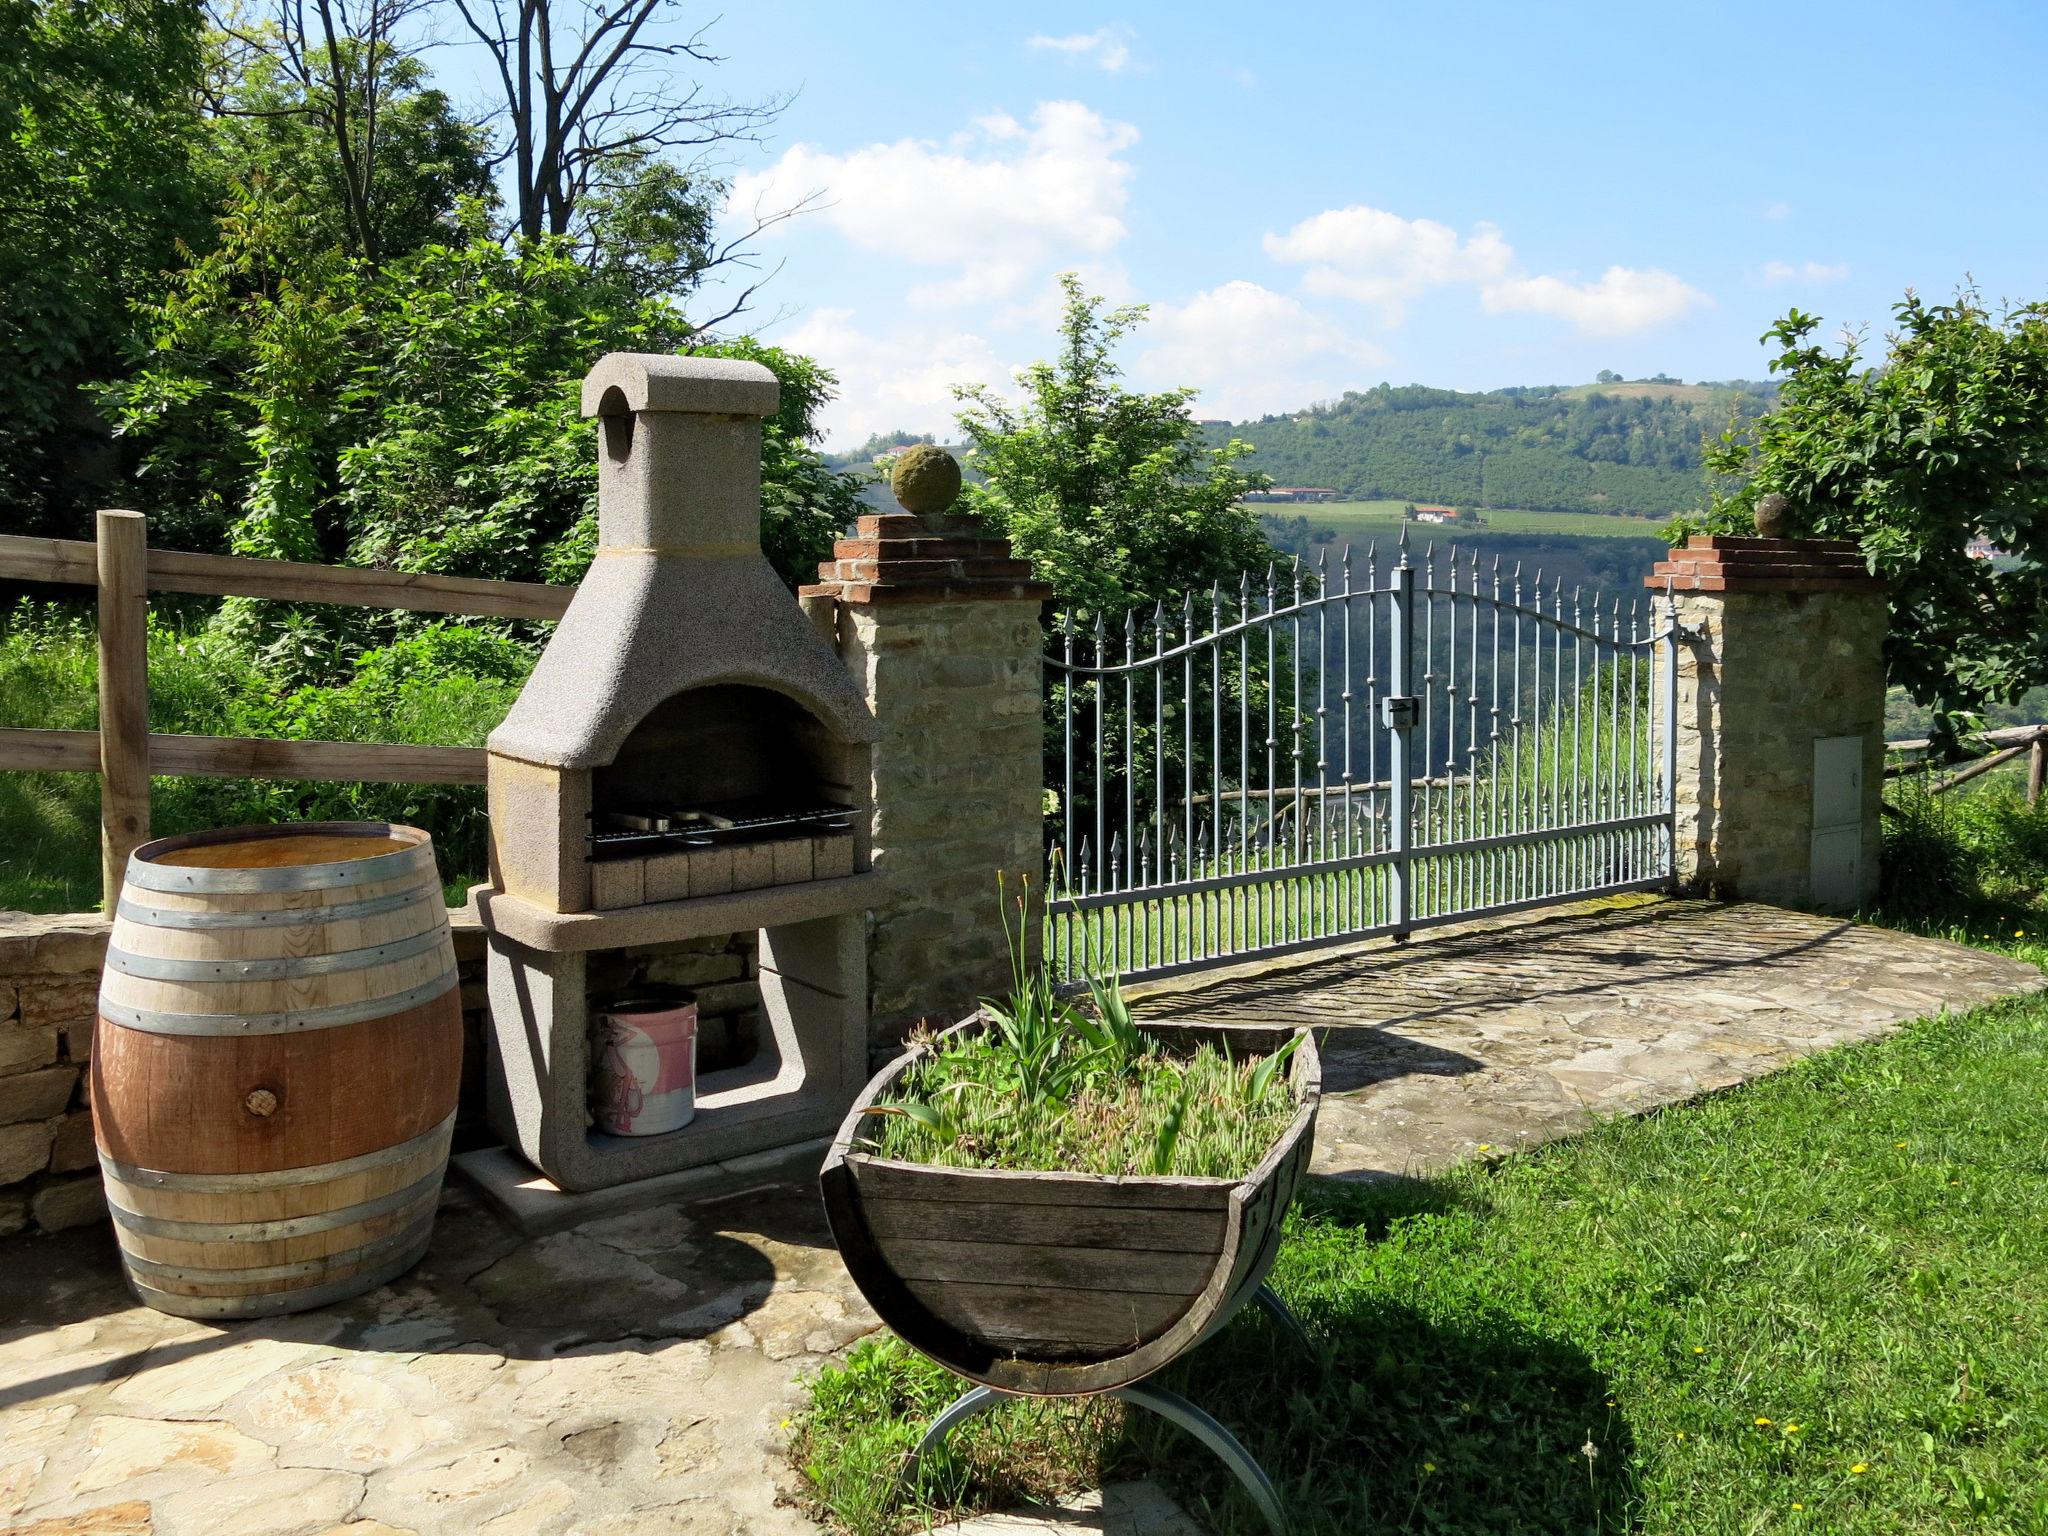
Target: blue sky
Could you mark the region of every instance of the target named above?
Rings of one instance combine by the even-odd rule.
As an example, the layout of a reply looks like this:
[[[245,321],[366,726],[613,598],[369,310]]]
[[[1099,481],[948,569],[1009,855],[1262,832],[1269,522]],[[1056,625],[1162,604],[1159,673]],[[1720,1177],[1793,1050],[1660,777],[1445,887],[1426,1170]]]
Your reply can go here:
[[[844,395],[828,419],[842,445],[883,427],[946,430],[954,381],[991,380],[1048,350],[1054,272],[1078,267],[1098,290],[1155,307],[1124,359],[1139,384],[1201,386],[1200,414],[1244,418],[1387,380],[1465,388],[1589,380],[1599,368],[1707,379],[1764,374],[1763,327],[1790,304],[1878,332],[1905,286],[1945,295],[1969,272],[1990,297],[2048,298],[2048,5],[2012,4],[1391,4],[823,5],[766,2],[725,13],[709,39],[727,58],[710,80],[737,97],[797,90],[769,145],[735,162],[735,214],[819,192],[826,204],[770,234],[763,250],[786,264],[763,300],[772,338],[814,354],[841,374]]]

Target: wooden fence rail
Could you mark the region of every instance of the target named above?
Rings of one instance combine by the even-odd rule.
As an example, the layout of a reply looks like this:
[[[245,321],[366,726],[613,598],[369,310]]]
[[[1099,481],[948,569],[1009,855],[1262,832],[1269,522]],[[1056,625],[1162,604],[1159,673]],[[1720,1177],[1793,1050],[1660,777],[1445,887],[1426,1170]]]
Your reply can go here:
[[[94,731],[24,728],[0,729],[0,771],[67,771],[100,773],[103,896],[111,907],[131,851],[149,837],[149,781],[152,776],[282,778],[329,782],[483,784],[486,754],[480,748],[159,734],[148,730],[147,603],[152,591],[540,620],[560,619],[575,587],[320,565],[149,549],[144,516],[131,511],[102,510],[94,543],[0,535],[0,579],[94,586],[98,589],[98,674],[100,729]]]
[[[1977,759],[1931,784],[1929,793],[1945,793],[2027,753],[2029,757],[2027,796],[2029,805],[2038,802],[2048,784],[2048,723],[1997,728],[1977,733],[1968,738],[1969,755]],[[1887,778],[1923,771],[1926,765],[1919,760],[1933,746],[1930,738],[1886,742],[1887,754],[1915,760],[1888,763],[1884,773]]]

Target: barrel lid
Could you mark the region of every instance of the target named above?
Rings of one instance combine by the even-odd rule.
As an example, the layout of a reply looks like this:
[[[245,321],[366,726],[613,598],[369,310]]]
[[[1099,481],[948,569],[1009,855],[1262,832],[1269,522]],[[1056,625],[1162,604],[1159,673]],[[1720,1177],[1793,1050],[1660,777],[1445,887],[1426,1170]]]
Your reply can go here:
[[[327,889],[376,883],[435,870],[431,838],[424,830],[400,824],[364,821],[280,823],[213,829],[157,839],[139,846],[130,856],[125,876],[127,886],[151,891],[249,893]],[[223,863],[176,858],[205,850],[270,845],[247,862]]]

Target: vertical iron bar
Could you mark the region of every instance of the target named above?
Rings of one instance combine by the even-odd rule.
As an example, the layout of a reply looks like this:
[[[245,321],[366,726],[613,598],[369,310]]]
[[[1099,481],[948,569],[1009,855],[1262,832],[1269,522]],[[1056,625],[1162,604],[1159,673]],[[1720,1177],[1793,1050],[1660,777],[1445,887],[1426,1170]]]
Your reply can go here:
[[[1278,777],[1276,773],[1276,753],[1280,747],[1280,639],[1274,617],[1274,566],[1266,566],[1266,617],[1260,626],[1266,633],[1266,848],[1262,868],[1271,873],[1274,862],[1274,803],[1278,794]],[[1271,943],[1278,914],[1274,909],[1274,882],[1260,880],[1260,926],[1250,939],[1253,946]]]
[[[1092,665],[1094,671],[1093,752],[1095,832],[1093,846],[1094,867],[1091,873],[1091,887],[1099,891],[1106,888],[1101,875],[1105,853],[1106,796],[1104,790],[1104,717],[1107,680],[1103,672],[1106,627],[1104,614],[1098,612],[1095,620]]]
[[[1572,726],[1573,738],[1571,823],[1578,824],[1585,820],[1581,764],[1584,752],[1582,733],[1582,625],[1583,613],[1582,588],[1575,586],[1572,637],[1573,660]],[[1568,857],[1566,883],[1581,888],[1584,882],[1583,855],[1583,839],[1573,838],[1566,846]]]
[[[1478,552],[1476,548],[1472,551],[1468,571],[1468,613],[1469,619],[1467,679],[1466,792],[1461,835],[1468,840],[1476,837],[1481,823],[1479,787],[1478,740],[1480,606]],[[1478,862],[1470,854],[1461,857],[1461,876],[1464,907],[1476,906],[1481,900]]]
[[[1499,556],[1495,555],[1491,577],[1491,646],[1488,769],[1488,799],[1484,829],[1490,838],[1500,833],[1501,790],[1500,744],[1501,740],[1500,689],[1502,657],[1500,628],[1501,576]],[[1502,901],[1500,875],[1500,850],[1496,848],[1488,858],[1482,893],[1483,900],[1494,902]]]
[[[1410,854],[1409,818],[1411,789],[1408,730],[1394,729],[1389,731],[1389,773],[1391,793],[1390,830],[1394,857],[1390,864],[1393,933],[1403,939],[1411,930]],[[1389,611],[1389,697],[1408,697],[1410,664],[1409,639],[1413,627],[1414,569],[1408,565],[1404,549],[1400,564],[1392,571],[1392,600]]]
[[[1290,676],[1291,750],[1293,777],[1293,816],[1288,845],[1288,866],[1292,870],[1303,862],[1304,814],[1302,800],[1302,740],[1303,720],[1300,701],[1302,624],[1301,615],[1301,569],[1298,561],[1294,564],[1292,580]],[[1305,938],[1300,886],[1291,874],[1288,887],[1291,916],[1292,938]]]
[[[1676,820],[1675,785],[1677,765],[1676,721],[1678,649],[1678,623],[1675,593],[1672,582],[1667,578],[1665,597],[1667,614],[1664,642],[1666,661],[1662,703],[1663,719],[1663,785],[1659,814],[1666,818],[1664,866],[1656,872],[1661,876],[1674,877],[1676,873]]]
[[[1322,551],[1315,560],[1315,734],[1315,855],[1319,861],[1329,859],[1329,553]],[[1323,933],[1331,933],[1336,911],[1325,898],[1323,905]],[[1334,894],[1316,887],[1321,898]]]
[[[1127,609],[1123,640],[1124,706],[1124,828],[1123,843],[1124,861],[1121,870],[1113,870],[1121,879],[1126,891],[1144,879],[1136,839],[1136,775],[1137,757],[1135,701],[1135,609]]]
[[[1064,832],[1060,855],[1063,866],[1063,887],[1070,896],[1073,888],[1074,830],[1074,760],[1073,737],[1074,682],[1073,671],[1073,613],[1068,609],[1062,615],[1064,646],[1062,675],[1063,735],[1064,759],[1063,801]],[[1071,979],[1073,973],[1073,930],[1078,914],[1068,912],[1063,927],[1065,941],[1064,974]]]
[[[1342,600],[1340,618],[1343,665],[1340,696],[1342,742],[1342,799],[1340,827],[1344,856],[1348,858],[1355,852],[1353,836],[1354,732],[1353,638],[1354,618],[1352,550],[1347,542],[1342,555]],[[1340,922],[1348,929],[1357,925],[1353,876],[1347,871],[1340,877],[1339,892]],[[1371,601],[1368,597],[1367,614],[1369,635],[1371,618]]]

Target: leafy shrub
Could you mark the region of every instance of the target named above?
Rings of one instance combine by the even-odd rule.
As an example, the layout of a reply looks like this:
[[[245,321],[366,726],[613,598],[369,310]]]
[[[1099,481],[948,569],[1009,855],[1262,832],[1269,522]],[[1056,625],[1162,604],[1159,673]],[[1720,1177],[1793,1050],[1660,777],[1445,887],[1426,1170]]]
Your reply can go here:
[[[152,730],[190,734],[479,746],[510,705],[532,664],[533,648],[493,627],[444,623],[357,656],[342,681],[280,696],[272,674],[230,638],[207,628],[183,628],[158,620],[150,626],[149,651]],[[159,835],[243,823],[315,819],[377,819],[407,822],[432,832],[451,893],[483,871],[487,828],[483,790],[475,786],[320,783],[272,780],[157,778],[152,787],[152,826]],[[98,780],[89,774],[0,774],[0,907],[24,910],[83,910],[99,904]],[[93,730],[97,724],[95,641],[91,620],[59,608],[22,605],[0,631],[0,725]]]
[[[943,1166],[1080,1171],[1097,1174],[1243,1178],[1272,1150],[1296,1110],[1284,1069],[1302,1036],[1261,1058],[1239,1062],[1208,1044],[1179,1057],[1134,1022],[1114,976],[1089,978],[1092,1013],[1057,995],[1048,967],[1028,961],[1023,938],[1035,921],[1026,885],[1013,926],[1004,907],[1014,985],[1007,998],[985,1002],[988,1027],[941,1037],[901,1081],[899,1096],[872,1109],[879,1122],[873,1143],[882,1156]]]
[[[1879,907],[1887,918],[1917,924],[1970,921],[2037,905],[2048,891],[2048,798],[2029,806],[2016,775],[2008,770],[1944,794],[1933,794],[1924,775],[1896,779],[1888,795]]]

